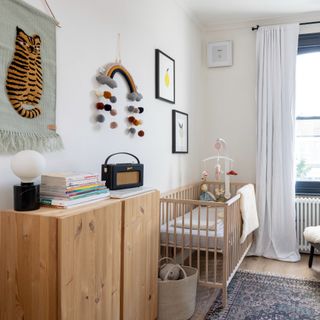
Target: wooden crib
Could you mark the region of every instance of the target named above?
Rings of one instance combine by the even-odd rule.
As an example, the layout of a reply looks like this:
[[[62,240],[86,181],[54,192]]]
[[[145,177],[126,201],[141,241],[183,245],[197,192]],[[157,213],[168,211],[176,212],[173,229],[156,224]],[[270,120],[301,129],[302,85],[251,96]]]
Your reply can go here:
[[[199,269],[199,283],[222,289],[223,301],[224,307],[227,303],[227,287],[249,249],[252,243],[253,237],[251,233],[242,245],[240,242],[242,227],[242,220],[240,210],[240,196],[235,193],[245,183],[231,183],[231,190],[232,197],[225,203],[218,203],[210,201],[202,201],[198,200],[200,195],[200,187],[201,183],[197,183],[163,194],[160,200],[160,244],[161,248],[160,252],[161,256],[166,256],[171,257],[179,263],[195,267]],[[209,191],[213,192],[213,190],[221,185],[215,182],[207,182]]]

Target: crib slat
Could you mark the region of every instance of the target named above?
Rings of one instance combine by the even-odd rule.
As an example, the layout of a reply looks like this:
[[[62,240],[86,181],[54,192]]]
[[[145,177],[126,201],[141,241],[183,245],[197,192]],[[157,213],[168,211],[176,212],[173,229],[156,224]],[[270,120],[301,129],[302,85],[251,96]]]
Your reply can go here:
[[[169,230],[168,232],[169,228],[169,202],[167,202],[166,205],[166,255],[168,258],[169,254]]]
[[[214,208],[215,220],[214,241],[214,274],[214,283],[217,283],[217,249],[217,240],[218,222],[218,216],[217,218],[218,212],[217,214],[218,209],[216,208]]]
[[[198,241],[197,258],[197,267],[199,275],[199,280],[201,277],[200,260],[200,222],[201,208],[202,207],[198,206]]]
[[[182,264],[184,264],[184,260],[185,246],[185,231],[184,233],[185,229],[185,210],[184,205],[181,205],[180,208],[180,213],[182,216],[182,250],[181,248],[182,252]]]
[[[205,267],[206,273],[206,282],[208,282],[208,263],[209,265],[208,257],[209,237],[208,238],[209,221],[209,209],[207,205],[206,210],[206,260],[205,258],[206,263]]]
[[[173,211],[174,227],[174,250],[173,255],[175,261],[176,259],[176,257],[177,253],[176,255],[177,251],[176,253],[177,247],[177,228],[176,224],[177,212],[177,204],[175,203],[173,207]]]
[[[192,206],[190,205],[188,206],[190,215],[190,220],[189,237],[189,266],[192,266],[192,249],[193,245],[192,236]]]

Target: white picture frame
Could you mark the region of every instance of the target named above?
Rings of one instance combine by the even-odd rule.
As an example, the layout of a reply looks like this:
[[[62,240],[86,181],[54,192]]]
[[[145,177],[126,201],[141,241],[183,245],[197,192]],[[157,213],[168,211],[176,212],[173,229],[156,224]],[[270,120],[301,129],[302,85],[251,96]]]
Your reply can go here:
[[[209,68],[216,67],[221,67],[232,66],[233,62],[233,54],[232,50],[233,44],[231,40],[226,40],[228,41],[222,41],[212,42],[208,43],[207,48],[207,60],[208,66]]]

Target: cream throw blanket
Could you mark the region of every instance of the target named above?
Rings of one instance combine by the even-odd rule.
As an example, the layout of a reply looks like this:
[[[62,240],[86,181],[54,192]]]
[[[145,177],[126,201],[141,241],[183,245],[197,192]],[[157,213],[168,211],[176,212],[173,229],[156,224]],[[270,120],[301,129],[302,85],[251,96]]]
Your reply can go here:
[[[247,184],[238,190],[237,193],[241,195],[240,202],[240,207],[243,223],[242,234],[240,239],[240,243],[243,243],[246,239],[248,235],[259,227],[259,222],[257,213],[256,200],[254,186],[251,184]]]

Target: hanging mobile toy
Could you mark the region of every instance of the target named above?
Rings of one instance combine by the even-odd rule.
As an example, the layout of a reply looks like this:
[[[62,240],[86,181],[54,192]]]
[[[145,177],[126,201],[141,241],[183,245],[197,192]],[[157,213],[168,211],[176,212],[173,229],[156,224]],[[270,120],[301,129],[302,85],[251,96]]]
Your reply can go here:
[[[226,142],[223,138],[218,138],[214,144],[214,151],[215,149],[218,155],[207,158],[203,160],[204,163],[211,160],[216,160],[216,164],[214,168],[214,172],[216,181],[220,182],[223,174],[224,178],[224,188],[221,186],[215,189],[215,193],[218,199],[228,199],[231,197],[230,188],[230,175],[237,175],[237,172],[236,172],[230,168],[232,166],[233,160],[225,155],[226,151]],[[224,165],[223,170],[222,171],[221,161]]]

